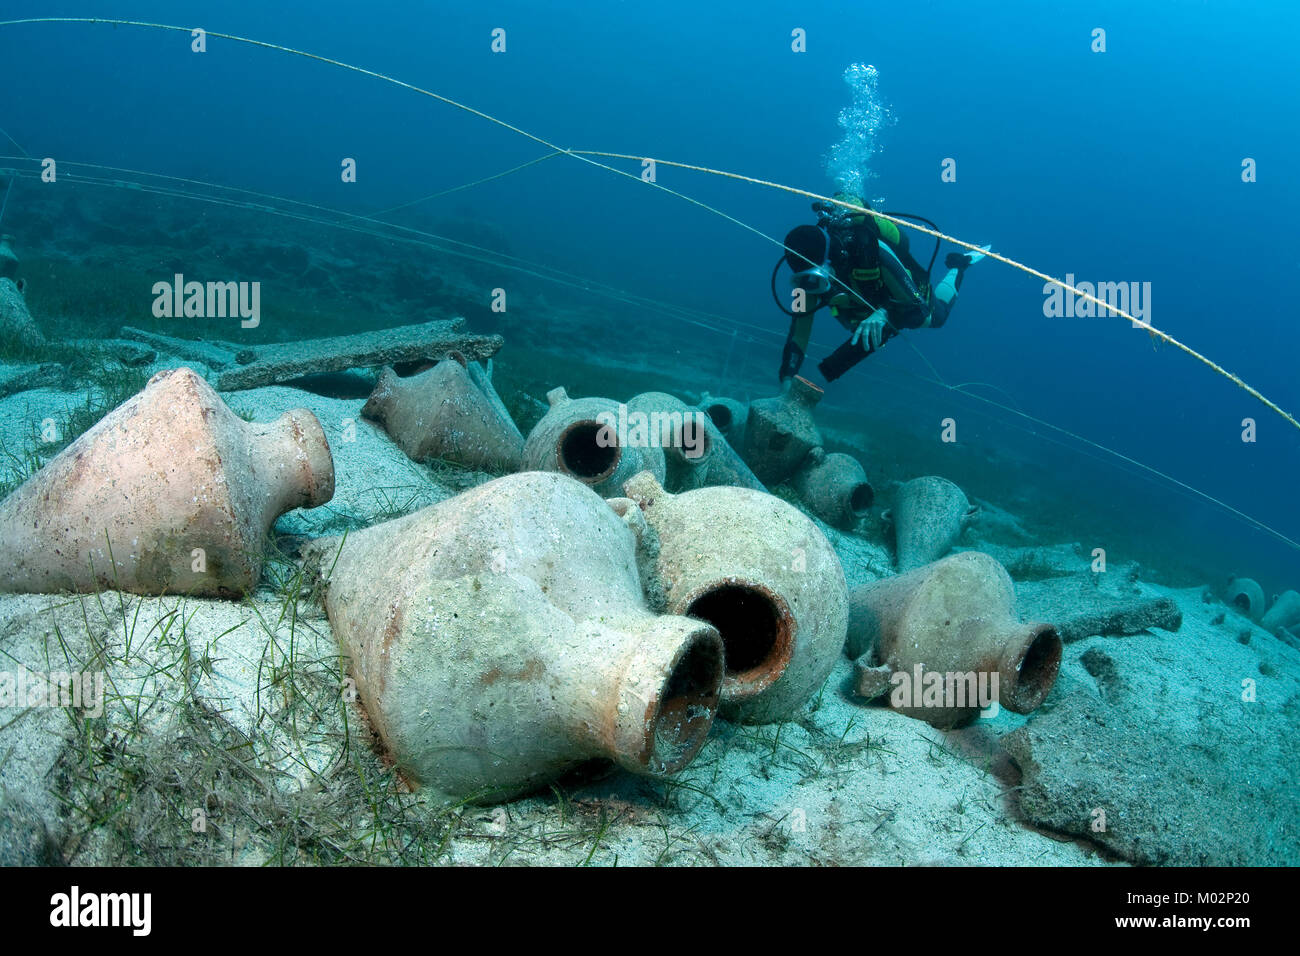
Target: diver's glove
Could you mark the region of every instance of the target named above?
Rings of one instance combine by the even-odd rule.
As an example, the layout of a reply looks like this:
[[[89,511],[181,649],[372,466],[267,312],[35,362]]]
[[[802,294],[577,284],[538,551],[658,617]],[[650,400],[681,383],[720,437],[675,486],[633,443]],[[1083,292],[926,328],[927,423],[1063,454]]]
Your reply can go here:
[[[860,344],[864,352],[874,351],[882,346],[885,327],[888,323],[886,309],[878,308],[869,316],[859,323],[854,331],[850,342],[856,345]]]
[[[949,252],[945,259],[945,266],[950,269],[956,269],[963,270],[984,258],[986,252],[990,249],[990,245],[985,245],[979,249],[965,252]]]

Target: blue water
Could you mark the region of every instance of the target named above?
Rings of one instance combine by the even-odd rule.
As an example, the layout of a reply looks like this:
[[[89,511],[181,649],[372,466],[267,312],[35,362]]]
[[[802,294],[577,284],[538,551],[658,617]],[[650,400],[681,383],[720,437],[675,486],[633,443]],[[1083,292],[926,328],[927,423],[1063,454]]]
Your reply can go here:
[[[841,134],[835,119],[848,100],[841,73],[852,62],[872,63],[896,123],[881,132],[873,195],[1056,277],[1152,283],[1152,322],[1231,370],[1290,412],[1300,411],[1294,290],[1300,261],[1292,231],[1300,212],[1291,161],[1300,151],[1300,93],[1290,41],[1300,26],[1300,8],[1282,2],[773,4],[769,3],[282,3],[64,2],[5,0],[2,17],[109,16],[196,26],[282,44],[370,68],[459,101],[561,146],[665,157],[830,193],[823,158]],[[191,54],[186,35],[127,26],[37,24],[0,27],[0,124],[28,153],[204,180],[360,212],[408,201],[545,155],[546,146],[414,92],[300,57],[211,38],[206,55]],[[949,383],[989,382],[1030,414],[1158,469],[1300,540],[1295,496],[1300,431],[1200,363],[1114,318],[1044,318],[1042,282],[991,261],[971,271],[948,326],[907,336]],[[775,379],[786,321],[771,302],[767,280],[777,247],[711,212],[565,156],[442,201],[507,232],[511,253],[736,323]],[[1179,492],[1133,483],[1133,522],[1151,521],[1150,534],[1197,541],[1227,571],[1255,574],[1269,590],[1300,586],[1297,550]],[[777,238],[810,216],[806,198],[661,166],[657,180]],[[874,361],[929,375],[914,351],[898,340],[838,382],[829,401],[846,406],[865,394]],[[1008,413],[1006,429],[980,433],[1069,472],[1096,466],[1072,453],[1029,439]],[[824,314],[818,320],[807,369],[845,337]],[[359,182],[340,182],[342,156],[358,158]],[[702,349],[723,349],[720,337],[688,330]],[[507,29],[507,52],[490,52],[492,28]],[[1258,161],[1258,182],[1241,182],[1242,158]],[[790,31],[807,30],[808,52],[791,52]],[[939,180],[944,157],[957,160],[957,182]],[[1245,417],[1258,422],[1257,443],[1239,440]],[[1090,51],[1093,28],[1107,30],[1107,52]],[[1143,495],[1170,502],[1157,519]],[[917,256],[928,259],[929,241],[915,237]],[[5,232],[22,213],[8,209]]]

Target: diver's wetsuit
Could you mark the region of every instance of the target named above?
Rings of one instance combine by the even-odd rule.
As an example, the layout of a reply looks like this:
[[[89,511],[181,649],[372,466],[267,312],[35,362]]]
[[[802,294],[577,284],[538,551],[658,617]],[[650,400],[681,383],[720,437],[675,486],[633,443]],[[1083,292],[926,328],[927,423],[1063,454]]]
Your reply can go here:
[[[888,323],[883,329],[882,344],[906,329],[942,327],[947,320],[953,301],[934,296],[926,270],[909,254],[907,237],[893,222],[873,217],[836,236],[831,262],[836,277],[856,293],[856,297],[837,284],[825,295],[808,297],[805,311],[794,315],[783,351],[779,376],[782,381],[796,374],[803,362],[816,310],[828,305],[835,318],[851,332],[878,307],[886,308]],[[874,351],[865,334],[858,342],[846,341],[817,366],[827,381],[834,381]]]

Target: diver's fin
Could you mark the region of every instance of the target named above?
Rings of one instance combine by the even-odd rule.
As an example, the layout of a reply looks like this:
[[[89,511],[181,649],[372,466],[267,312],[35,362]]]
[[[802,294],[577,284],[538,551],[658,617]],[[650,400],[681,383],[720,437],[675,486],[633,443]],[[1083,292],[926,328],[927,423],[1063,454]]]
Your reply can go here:
[[[979,250],[972,250],[968,251],[967,256],[969,260],[969,264],[972,265],[984,258],[986,253],[991,250],[991,243],[981,246]]]

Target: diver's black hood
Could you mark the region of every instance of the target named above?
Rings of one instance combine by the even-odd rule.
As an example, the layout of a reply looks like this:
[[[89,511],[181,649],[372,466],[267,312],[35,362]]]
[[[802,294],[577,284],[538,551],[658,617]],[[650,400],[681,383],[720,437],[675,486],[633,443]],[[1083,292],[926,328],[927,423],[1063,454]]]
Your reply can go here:
[[[784,244],[786,248],[785,259],[792,272],[799,272],[825,263],[828,255],[828,239],[822,229],[814,225],[805,224],[793,228],[785,237]]]

